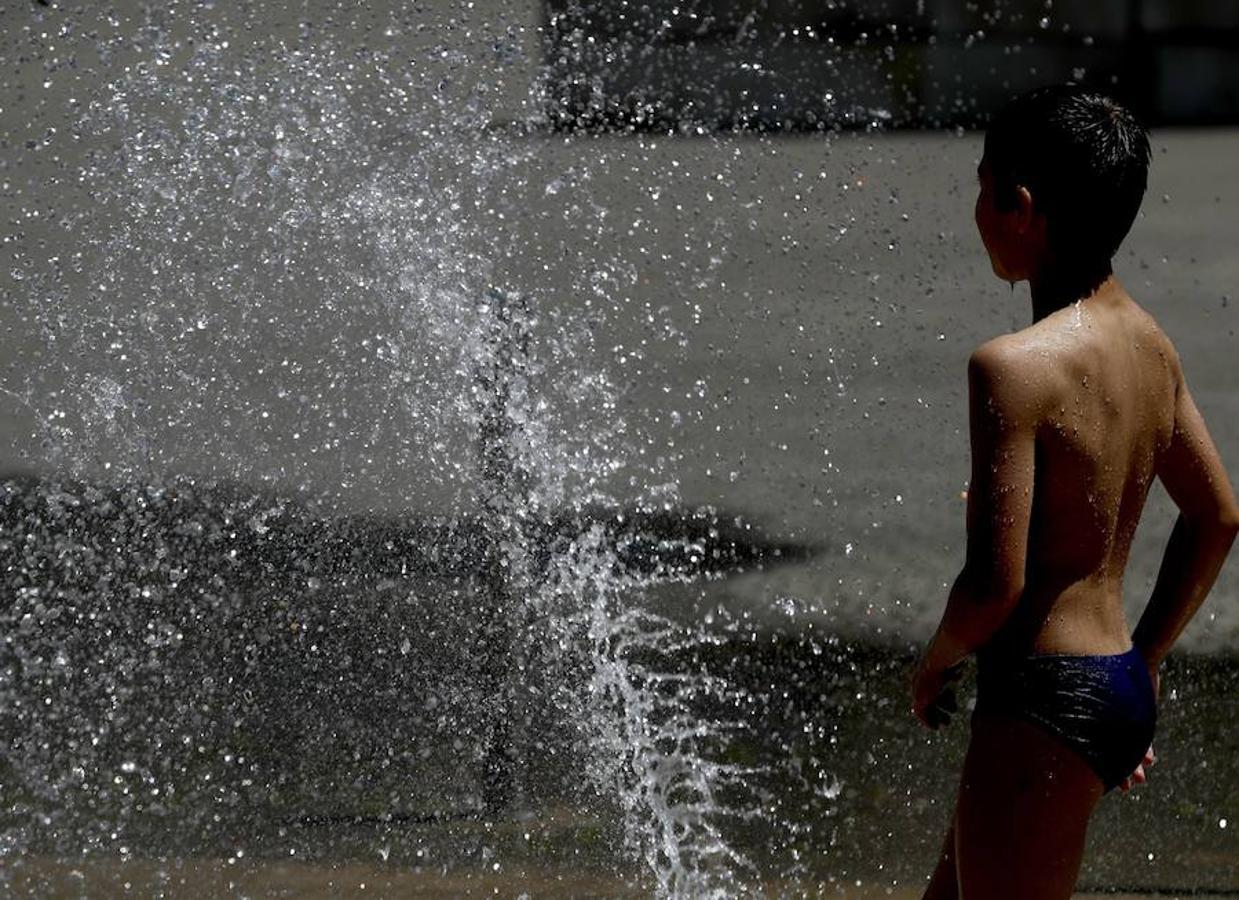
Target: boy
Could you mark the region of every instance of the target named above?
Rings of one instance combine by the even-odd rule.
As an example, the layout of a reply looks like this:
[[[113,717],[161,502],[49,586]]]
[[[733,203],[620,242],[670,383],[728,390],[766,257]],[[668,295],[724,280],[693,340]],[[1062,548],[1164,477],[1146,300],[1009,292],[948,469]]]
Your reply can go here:
[[[1150,152],[1147,134],[1127,109],[1070,84],[1021,95],[998,114],[986,134],[976,211],[977,226],[997,277],[1030,283],[1033,324],[985,343],[969,359],[972,474],[968,495],[966,559],[939,626],[913,678],[913,712],[931,729],[944,722],[950,703],[947,687],[968,655],[978,655],[978,697],[957,802],[943,852],[926,898],[1069,898],[1078,874],[1089,817],[1104,791],[1144,780],[1143,766],[1151,764],[1159,664],[1210,590],[1239,527],[1239,509],[1222,463],[1188,390],[1175,349],[1148,313],[1134,302],[1112,273],[1111,260],[1138,212],[1146,185]],[[1159,478],[1180,510],[1152,596],[1132,636],[1124,617],[1121,582],[1137,523],[1153,479]]]

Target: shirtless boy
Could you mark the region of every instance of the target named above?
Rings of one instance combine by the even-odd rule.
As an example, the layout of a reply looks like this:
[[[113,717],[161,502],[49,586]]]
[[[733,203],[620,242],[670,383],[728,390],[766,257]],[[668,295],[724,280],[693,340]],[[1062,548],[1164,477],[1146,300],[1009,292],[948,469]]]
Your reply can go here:
[[[1059,86],[1018,97],[996,117],[986,135],[976,210],[977,226],[997,277],[1030,283],[1033,324],[980,346],[968,363],[972,474],[967,499],[967,558],[913,681],[913,713],[930,728],[946,721],[946,690],[966,656],[978,654],[978,697],[954,815],[926,898],[1069,898],[1078,875],[1089,817],[1105,791],[1144,780],[1143,766],[1151,764],[1159,665],[1211,588],[1239,527],[1239,509],[1221,460],[1192,399],[1175,349],[1152,317],[1131,298],[1112,272],[1111,260],[1136,216],[1145,190],[1150,153],[1147,133],[1121,105],[1074,86]],[[1123,616],[1123,575],[1142,508],[1154,479],[1158,477],[1180,510],[1150,601],[1133,634]]]

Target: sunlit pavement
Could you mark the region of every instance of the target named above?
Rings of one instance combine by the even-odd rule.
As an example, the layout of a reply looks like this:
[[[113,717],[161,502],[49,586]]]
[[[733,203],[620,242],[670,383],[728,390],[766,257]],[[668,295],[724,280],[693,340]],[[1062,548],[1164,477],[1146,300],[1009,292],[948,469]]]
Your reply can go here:
[[[512,137],[515,146],[533,153],[521,177],[557,191],[532,191],[520,228],[527,231],[528,252],[495,260],[495,281],[516,288],[538,284],[546,307],[581,315],[580,255],[597,254],[598,275],[617,279],[609,307],[598,314],[594,349],[571,360],[583,372],[607,372],[620,390],[616,413],[645,445],[604,489],[630,501],[627,477],[649,465],[660,481],[674,485],[684,505],[710,504],[820,549],[817,565],[791,567],[735,586],[755,616],[770,616],[780,598],[793,597],[832,630],[868,637],[876,626],[918,639],[927,634],[963,555],[963,505],[959,495],[968,477],[963,367],[971,349],[988,337],[1019,327],[1030,319],[1024,287],[1013,292],[991,276],[972,223],[979,135],[904,134],[774,138]],[[1239,131],[1157,132],[1151,182],[1144,209],[1115,264],[1120,277],[1178,344],[1190,384],[1225,459],[1239,465],[1239,393],[1234,390],[1239,271],[1232,240],[1239,203]],[[408,435],[392,431],[367,450],[394,480],[338,482],[360,448],[345,441],[338,452],[306,452],[274,418],[266,449],[248,446],[244,434],[186,449],[178,470],[217,472],[241,460],[261,475],[268,459],[353,508],[422,514],[443,508],[444,496],[417,466],[391,467]],[[1239,578],[1230,565],[1210,602],[1184,636],[1184,648],[1212,653],[1239,643]],[[1127,585],[1132,612],[1148,593],[1173,519],[1163,493],[1156,489],[1134,547]],[[43,467],[30,409],[0,393],[0,472]],[[45,348],[30,321],[8,321],[0,334],[0,359],[31,362],[72,371],[87,365],[66,342]],[[563,214],[568,178],[588,151],[594,167],[573,198],[608,210],[599,231],[577,233]],[[241,408],[262,401],[269,380],[248,383],[238,375],[227,402]],[[120,459],[132,434],[92,434],[99,460]],[[567,246],[575,255],[548,275],[539,269]],[[302,348],[307,359],[319,358],[338,334]],[[348,385],[323,387],[342,408],[350,405]],[[53,227],[31,224],[30,239],[61,240]],[[169,402],[194,400],[190,392],[168,388]]]

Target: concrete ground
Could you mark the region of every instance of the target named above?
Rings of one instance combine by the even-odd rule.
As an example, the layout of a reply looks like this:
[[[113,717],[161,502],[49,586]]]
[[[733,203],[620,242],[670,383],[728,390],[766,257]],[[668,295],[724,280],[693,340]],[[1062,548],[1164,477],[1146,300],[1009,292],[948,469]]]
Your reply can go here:
[[[533,897],[556,898],[615,898],[649,896],[649,885],[581,873],[533,871],[443,874],[360,864],[325,867],[292,862],[263,864],[209,860],[153,862],[147,860],[68,862],[46,859],[28,859],[13,869],[1,883],[20,896],[37,896],[46,900],[123,897],[204,899],[244,897],[279,897],[315,900],[345,896],[383,898]],[[776,882],[762,886],[767,896],[838,898],[842,900],[919,900],[922,892],[915,888],[875,888],[862,885],[822,884],[817,891],[799,884],[793,893],[784,893]],[[1234,894],[1081,892],[1074,895],[1079,900],[1133,900],[1148,897],[1212,900]]]

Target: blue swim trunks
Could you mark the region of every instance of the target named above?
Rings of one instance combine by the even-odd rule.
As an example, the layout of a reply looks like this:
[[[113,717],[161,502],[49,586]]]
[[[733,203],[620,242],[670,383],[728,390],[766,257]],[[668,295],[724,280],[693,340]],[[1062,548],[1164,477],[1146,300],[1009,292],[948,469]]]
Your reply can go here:
[[[1156,700],[1145,660],[1135,647],[1123,654],[1092,656],[1043,655],[1005,660],[983,651],[978,657],[978,680],[977,713],[991,712],[1015,716],[1045,729],[1085,759],[1102,781],[1107,791],[1117,786],[1137,768],[1152,740],[1157,716]]]

